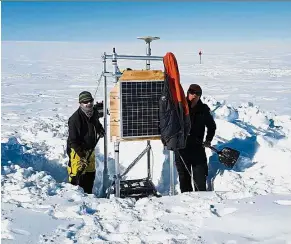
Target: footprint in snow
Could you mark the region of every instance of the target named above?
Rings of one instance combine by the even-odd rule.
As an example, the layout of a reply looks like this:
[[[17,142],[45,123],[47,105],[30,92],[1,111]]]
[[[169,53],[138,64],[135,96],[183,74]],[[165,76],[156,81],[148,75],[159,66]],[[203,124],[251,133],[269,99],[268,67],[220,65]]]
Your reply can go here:
[[[278,200],[273,202],[277,203],[275,204],[284,205],[288,205],[286,206],[290,205],[291,207],[291,200]]]
[[[14,228],[10,230],[12,231],[10,232],[12,232],[16,234],[24,235],[29,236],[30,234],[30,232],[23,230]]]
[[[214,205],[210,205],[210,209],[211,213],[212,213],[218,217],[221,217],[226,215],[231,214],[237,211],[239,209],[235,208],[224,208],[220,210],[217,210]]]

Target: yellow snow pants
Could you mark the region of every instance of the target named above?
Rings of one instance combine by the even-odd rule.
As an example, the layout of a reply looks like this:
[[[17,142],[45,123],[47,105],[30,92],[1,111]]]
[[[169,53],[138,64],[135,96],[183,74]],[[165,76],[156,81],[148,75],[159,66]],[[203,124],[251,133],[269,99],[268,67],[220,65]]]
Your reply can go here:
[[[80,158],[73,148],[71,148],[71,151],[69,157],[69,163],[67,168],[69,176],[69,182],[71,182],[72,178],[73,177],[77,175],[77,173],[81,168],[80,162]],[[83,172],[83,174],[87,173],[88,172],[94,172],[96,171],[95,166],[95,152],[93,151],[89,159],[89,163],[88,165]]]

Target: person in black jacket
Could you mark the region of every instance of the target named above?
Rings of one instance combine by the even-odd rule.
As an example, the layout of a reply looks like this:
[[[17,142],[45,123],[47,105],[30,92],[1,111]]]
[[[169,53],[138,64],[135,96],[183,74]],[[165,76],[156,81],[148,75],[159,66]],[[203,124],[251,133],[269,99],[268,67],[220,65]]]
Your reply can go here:
[[[84,189],[84,192],[91,194],[95,178],[95,155],[94,150],[99,138],[104,136],[104,129],[99,120],[98,111],[93,107],[94,100],[90,92],[84,91],[79,94],[79,102],[80,106],[68,120],[69,134],[67,142],[67,151],[69,158],[68,168],[67,166],[69,177],[69,182],[74,185],[78,185]]]
[[[188,104],[191,123],[191,128],[190,133],[187,138],[186,146],[184,149],[180,149],[175,155],[177,171],[179,176],[180,188],[181,192],[188,192],[193,191],[191,180],[191,174],[193,175],[194,185],[195,191],[206,191],[206,178],[208,174],[208,170],[207,159],[205,150],[205,146],[210,146],[213,138],[215,134],[216,126],[215,122],[210,112],[209,107],[200,100],[202,94],[202,90],[200,86],[196,84],[191,84],[188,90],[187,95],[187,100]],[[205,127],[207,128],[207,132],[206,137],[204,142]]]

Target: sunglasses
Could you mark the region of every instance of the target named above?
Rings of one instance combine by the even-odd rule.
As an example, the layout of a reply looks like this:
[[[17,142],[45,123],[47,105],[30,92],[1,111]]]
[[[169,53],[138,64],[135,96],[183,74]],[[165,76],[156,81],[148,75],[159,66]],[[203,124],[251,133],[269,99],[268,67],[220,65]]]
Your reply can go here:
[[[84,104],[93,103],[94,100],[92,99],[90,100],[81,102]]]
[[[197,91],[190,89],[188,91],[189,94],[193,95],[196,94],[194,95],[201,96],[202,94],[202,92]]]

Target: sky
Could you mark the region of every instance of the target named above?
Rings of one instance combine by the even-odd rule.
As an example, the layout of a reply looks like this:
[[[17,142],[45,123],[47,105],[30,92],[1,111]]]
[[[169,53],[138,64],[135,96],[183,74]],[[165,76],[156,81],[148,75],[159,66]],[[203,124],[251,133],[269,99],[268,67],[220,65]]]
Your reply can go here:
[[[225,41],[291,39],[291,2],[157,2],[152,1],[148,2],[2,2],[2,41],[78,41],[87,42],[110,41],[114,40],[123,41],[131,40],[137,37],[146,35],[159,36],[164,40],[171,41]]]

